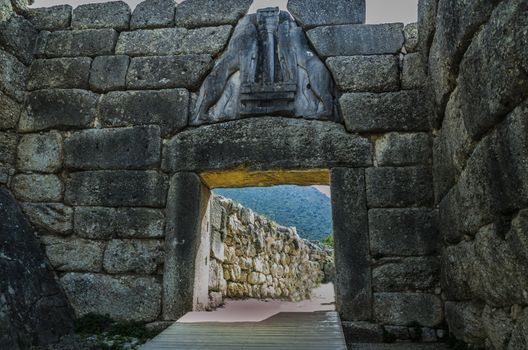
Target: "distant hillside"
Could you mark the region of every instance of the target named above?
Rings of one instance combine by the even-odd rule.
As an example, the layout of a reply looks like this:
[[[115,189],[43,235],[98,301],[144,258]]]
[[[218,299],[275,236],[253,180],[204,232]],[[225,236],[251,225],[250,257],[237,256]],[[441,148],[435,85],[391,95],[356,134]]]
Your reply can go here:
[[[313,240],[320,240],[331,232],[331,203],[329,198],[314,187],[288,186],[274,186],[276,187],[258,188],[230,189],[220,189],[214,190],[214,192],[225,197],[230,198],[253,210],[258,213],[270,218],[283,226],[295,226],[299,235],[303,238]]]

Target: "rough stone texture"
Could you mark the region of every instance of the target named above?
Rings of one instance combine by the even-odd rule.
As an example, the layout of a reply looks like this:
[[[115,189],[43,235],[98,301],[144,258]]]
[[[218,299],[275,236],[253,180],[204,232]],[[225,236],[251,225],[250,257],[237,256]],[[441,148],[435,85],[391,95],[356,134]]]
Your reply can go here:
[[[397,56],[389,55],[375,55],[371,56],[331,57],[325,62],[332,73],[337,84],[341,91],[364,92],[383,92],[399,90],[400,85],[399,70],[399,60]]]
[[[177,55],[192,55],[207,54],[215,56],[224,48],[227,43],[231,33],[232,27],[228,25],[217,27],[213,27],[194,29],[189,30],[182,28],[170,28],[147,30],[139,30],[122,33],[119,38],[116,48],[116,53],[131,56],[154,56]]]
[[[342,126],[331,122],[311,121],[270,117],[262,117],[253,119],[247,119],[203,127],[178,134],[165,145],[162,165],[164,169],[178,171],[195,171],[233,169],[241,166],[250,170],[326,168],[343,165],[358,166],[367,166],[371,164],[371,145],[368,139],[346,133]]]
[[[147,28],[149,29],[163,27],[171,27],[174,25],[175,9],[176,6],[174,0],[147,0],[138,4],[133,11],[130,24],[130,29],[143,29]]]
[[[28,83],[28,90],[48,89],[57,88],[70,88],[87,89],[92,61],[90,58],[83,57],[81,58],[68,58],[42,59],[36,60],[31,66]]]
[[[287,5],[289,11],[297,21],[306,29],[319,26],[349,24],[360,24],[365,23],[366,17],[366,9],[365,0],[339,0],[330,2],[323,0],[290,0]]]
[[[45,235],[40,238],[45,247],[46,255],[50,261],[55,270],[64,272],[73,271],[100,272],[102,266],[105,243],[74,238],[61,238],[53,236],[49,236]]]
[[[120,1],[111,1],[113,2],[86,4],[74,8],[73,13],[71,26],[75,29],[87,29],[110,28],[118,30],[125,30],[129,28],[130,14],[130,9],[126,2]]]
[[[440,263],[438,258],[434,257],[412,257],[408,258],[399,258],[385,259],[378,261],[372,271],[372,284],[374,292],[394,292],[415,291],[419,290],[432,291],[439,285],[439,281]]]
[[[0,91],[19,102],[22,102],[24,97],[25,85],[27,78],[28,70],[24,64],[19,61],[12,55],[0,49]]]
[[[151,274],[156,272],[161,263],[163,258],[162,245],[161,241],[155,240],[110,240],[104,254],[104,261],[103,266],[106,272],[113,274],[118,273]]]
[[[252,0],[231,0],[227,1],[223,0],[218,1],[202,0],[187,0],[177,5],[175,19],[175,25],[181,27],[193,28],[207,26],[214,26],[226,24],[236,24],[241,17],[246,14],[252,3]]]
[[[157,278],[151,277],[142,277],[124,276],[114,277],[96,274],[74,273],[68,273],[61,277],[61,282],[77,315],[81,316],[92,312],[101,315],[107,314],[116,320],[125,321],[131,320],[147,322],[156,320],[160,312],[161,285]]]
[[[318,27],[307,32],[308,37],[318,53],[320,57],[341,56],[368,55],[396,54],[399,53],[404,43],[403,28],[403,24],[398,23],[392,24],[358,25],[343,25]]]
[[[436,20],[436,15],[438,0],[418,0],[418,49],[428,56],[429,51],[435,30]]]
[[[366,170],[367,194],[367,201],[370,208],[425,206],[433,205],[433,186],[431,173],[431,169],[427,167],[407,167],[403,168],[370,168]]]
[[[31,202],[59,202],[62,198],[63,185],[60,179],[55,175],[38,175],[36,174],[26,175],[21,174],[14,177],[11,186],[15,195],[19,200]]]
[[[31,64],[35,47],[36,40],[38,35],[38,31],[34,27],[31,22],[20,16],[13,16],[11,19],[5,22],[0,22],[0,46],[15,56],[19,60],[26,65]]]
[[[167,180],[165,176],[153,171],[88,171],[69,174],[70,175],[66,182],[65,202],[68,204],[94,206],[127,206],[136,207],[140,206],[151,207],[162,207],[165,205],[167,190]]]
[[[161,155],[161,147],[160,128],[157,126],[149,126],[145,127],[126,128],[106,129],[94,129],[74,133],[65,140],[64,149],[64,164],[65,168],[86,170],[109,169],[145,169],[154,167],[159,164]]]
[[[407,54],[411,53],[415,53],[418,49],[419,41],[419,37],[418,24],[416,23],[410,23],[405,26],[404,31],[405,44],[404,45]]]
[[[114,234],[114,224],[116,209],[112,208],[96,207],[75,207],[74,221],[75,233],[77,236],[89,239],[110,239]]]
[[[8,20],[13,14],[13,9],[11,3],[11,1],[7,0],[4,0],[0,1],[0,22],[4,22]]]
[[[419,90],[409,90],[407,91],[385,93],[345,93],[340,99],[340,103],[347,130],[353,132],[379,132],[402,131],[427,131],[431,128],[427,109],[424,103],[424,93]]]
[[[482,313],[482,323],[485,333],[491,344],[496,349],[506,349],[510,339],[512,331],[514,328],[513,320],[511,318],[511,313],[510,308],[505,309],[501,308],[497,308],[497,309],[486,306]]]
[[[62,138],[59,132],[52,132],[45,134],[36,134],[26,135],[21,138],[18,145],[17,158],[17,166],[19,170],[26,171],[34,171],[46,173],[53,173],[58,171],[62,165]]]
[[[40,32],[42,44],[39,46],[38,55],[50,58],[57,57],[72,57],[87,56],[92,57],[102,55],[109,55],[113,53],[118,37],[118,33],[112,29],[91,29],[87,30],[79,30],[57,31],[49,33],[45,32]]]
[[[183,89],[174,89],[170,90],[111,92],[103,96],[99,105],[98,114],[102,124],[107,127],[118,127],[142,125],[155,124],[159,124],[163,138],[164,137],[171,135],[184,128],[188,125],[189,94],[187,90]]]
[[[405,326],[414,323],[427,327],[434,327],[439,325],[443,319],[443,311],[441,299],[435,295],[419,293],[374,293],[374,313],[376,320],[385,324]]]
[[[517,322],[515,329],[512,333],[511,340],[508,347],[508,350],[512,350],[526,348],[528,345],[528,308],[525,309],[521,317]]]
[[[118,208],[116,214],[114,228],[118,237],[125,238],[160,238],[164,236],[164,227],[165,221],[164,212],[156,209],[140,208]]]
[[[18,140],[18,136],[14,133],[6,132],[0,132],[0,174],[4,174],[4,176],[9,176],[14,174],[16,166],[16,149]]]
[[[200,83],[210,68],[212,61],[210,55],[192,55],[188,56],[165,56],[137,57],[132,59],[127,76],[127,89],[151,89],[180,88],[197,89]]]
[[[467,343],[483,346],[485,342],[486,336],[482,321],[482,316],[484,305],[483,303],[471,302],[464,302],[460,303],[450,302],[446,302],[445,307],[446,317],[449,321],[450,327],[450,331],[454,337]]]
[[[375,147],[375,160],[379,166],[402,166],[428,164],[432,163],[432,137],[426,133],[389,133],[376,140]]]
[[[440,242],[436,225],[437,219],[437,214],[435,210],[415,208],[413,209],[371,209],[369,212],[370,249],[373,256],[404,256],[431,255],[436,253]]]
[[[73,316],[66,297],[57,283],[31,227],[25,218],[12,195],[4,188],[0,186],[0,239],[1,243],[0,248],[0,273],[1,277],[0,282],[0,326],[0,345],[6,349],[24,349],[36,345],[44,345],[57,342],[60,337],[73,331]]]
[[[32,8],[27,11],[26,16],[28,20],[32,23],[37,30],[45,30],[49,31],[65,29],[69,27],[71,22],[72,12],[72,7],[69,5],[56,5],[56,6],[37,8]]]
[[[426,86],[427,80],[427,65],[423,57],[420,53],[412,53],[404,55],[403,59],[403,63],[401,75],[401,87],[406,90],[413,89],[420,89]]]
[[[2,107],[0,110],[0,130],[13,129],[17,126],[21,111],[22,108],[21,105],[16,102],[5,94],[0,91],[0,104]]]
[[[130,61],[130,57],[119,55],[114,56],[100,56],[95,58],[92,64],[91,69],[89,83],[91,89],[97,91],[107,91],[125,89],[126,85],[126,75]]]
[[[72,232],[73,226],[73,209],[62,204],[58,203],[47,203],[39,204],[25,203],[20,205],[31,223],[46,232],[56,233],[62,235],[66,235]]]
[[[95,118],[96,106],[98,95],[84,90],[68,89],[48,89],[28,93],[27,112],[22,114],[19,125],[19,131],[23,132],[42,131],[42,130],[55,129],[63,130],[87,128],[91,126]]]
[[[384,342],[383,329],[380,325],[372,323],[361,321],[357,321],[353,322],[349,321],[343,321],[342,324],[343,331],[347,344],[350,344],[354,342],[373,343]]]

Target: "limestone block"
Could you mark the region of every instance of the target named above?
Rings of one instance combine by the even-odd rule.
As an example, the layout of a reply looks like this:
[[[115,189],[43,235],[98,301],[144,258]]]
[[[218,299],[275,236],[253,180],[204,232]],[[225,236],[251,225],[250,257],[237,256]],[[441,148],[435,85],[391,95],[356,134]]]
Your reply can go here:
[[[426,87],[427,77],[427,65],[422,54],[420,53],[411,53],[403,56],[403,63],[401,77],[401,83],[402,89],[408,90],[413,89],[420,89]]]
[[[222,240],[222,235],[219,231],[214,230],[211,235],[211,257],[213,257],[221,262],[225,261],[224,244]]]
[[[117,208],[117,212],[115,218],[115,231],[120,238],[164,238],[165,218],[163,210],[144,208]]]
[[[14,56],[0,49],[0,91],[19,102],[22,102],[24,97],[25,85],[27,79],[28,71],[27,67]]]
[[[428,55],[433,36],[435,32],[436,20],[436,15],[438,0],[418,0],[418,49]]]
[[[153,167],[159,164],[161,153],[161,145],[160,130],[159,126],[147,126],[145,127],[122,128],[108,129],[95,129],[77,132],[73,134],[65,140],[64,147],[64,162],[66,168],[87,170],[108,169],[145,169]]]
[[[136,6],[132,14],[130,25],[130,29],[143,29],[148,28],[148,29],[164,27],[172,27],[174,24],[175,8],[176,6],[174,0],[145,0]]]
[[[373,209],[369,210],[369,225],[370,245],[371,253],[375,256],[403,256],[432,255],[436,253],[440,243],[437,226],[437,214],[435,210],[418,208],[410,208],[408,209]]]
[[[139,277],[125,276],[113,277],[105,275],[81,273],[66,273],[60,280],[77,315],[81,316],[89,313],[106,314],[117,320],[124,321],[140,321],[147,322],[156,320],[160,312],[161,306],[161,284],[156,277]]]
[[[0,1],[0,22],[4,22],[8,20],[13,14],[13,9],[10,0],[4,0]]]
[[[377,321],[385,324],[401,326],[406,326],[412,323],[416,323],[423,326],[430,327],[438,326],[444,320],[442,303],[441,299],[435,295],[419,293],[374,293],[374,314]]]
[[[525,348],[528,344],[528,308],[525,308],[523,313],[521,317],[517,322],[516,326],[513,332],[512,331],[512,336],[510,342],[508,346],[508,350],[512,350]]]
[[[450,327],[450,332],[455,338],[464,342],[474,344],[479,346],[483,346],[486,338],[486,335],[482,320],[482,315],[484,307],[484,303],[474,302],[446,302],[445,305],[446,319]]]
[[[0,22],[0,47],[12,54],[20,61],[26,65],[31,64],[35,47],[36,40],[38,35],[38,30],[33,27],[32,23],[21,16],[13,16],[8,21]]]
[[[66,235],[72,232],[73,226],[73,209],[58,203],[45,203],[41,204],[23,203],[21,205],[24,212],[32,223],[34,225],[41,228],[46,232],[57,233],[61,235]]]
[[[404,166],[426,164],[432,163],[432,136],[426,133],[389,133],[376,140],[375,147],[375,160],[379,166]]]
[[[366,170],[367,195],[368,207],[373,208],[396,207],[409,207],[432,206],[434,197],[431,170],[429,167],[420,167],[388,168],[370,168]]]
[[[492,308],[486,305],[482,313],[482,325],[483,325],[485,334],[495,349],[505,349],[511,337],[512,331],[515,327],[511,318],[510,308]]]
[[[121,89],[125,89],[126,83],[126,75],[130,61],[130,57],[119,55],[114,56],[100,56],[95,58],[91,67],[89,84],[91,89],[97,91],[108,91]]]
[[[59,57],[78,57],[87,56],[92,57],[102,55],[109,55],[113,53],[118,37],[118,33],[112,29],[88,29],[86,30],[75,30],[57,31],[49,33],[41,32],[41,40],[44,42],[38,51],[39,56],[50,57],[48,58]]]
[[[353,25],[343,25],[319,27],[308,31],[307,34],[309,39],[319,55],[324,58],[334,56],[374,55],[393,54],[399,53],[404,43],[403,24],[399,23],[393,23],[391,24],[383,24],[365,25],[361,24]]]
[[[73,89],[47,89],[28,93],[27,112],[21,115],[19,126],[19,131],[24,132],[43,131],[41,130],[56,129],[63,130],[89,128],[95,119],[96,105],[99,96],[89,91]]]
[[[132,59],[127,76],[127,89],[151,89],[180,88],[197,89],[211,67],[212,61],[210,55],[191,55],[189,56],[165,56],[137,57]]]
[[[18,123],[22,108],[22,106],[2,92],[0,92],[0,104],[2,107],[0,110],[0,130],[15,129]]]
[[[34,171],[48,173],[58,172],[62,165],[62,138],[59,132],[52,132],[45,134],[34,134],[22,136],[18,145],[17,158],[17,165],[19,170],[26,171]]]
[[[162,241],[154,240],[110,240],[104,254],[104,259],[103,266],[105,271],[111,274],[122,273],[147,274],[151,274],[155,273],[162,262],[163,252],[162,245]]]
[[[411,24],[407,24],[404,28],[404,34],[405,42],[404,46],[407,54],[417,52],[418,48],[419,40],[418,23],[409,23]]]
[[[440,263],[437,257],[410,257],[408,258],[403,258],[385,259],[378,261],[372,271],[372,284],[374,292],[398,292],[422,290],[425,291],[433,291],[439,284]]]
[[[400,85],[399,70],[399,60],[397,56],[389,55],[374,55],[370,56],[354,56],[348,57],[344,56],[334,57],[327,59],[326,63],[331,72],[338,86],[342,91],[379,92],[395,91],[399,89]]]
[[[13,178],[12,187],[15,195],[20,201],[37,202],[59,202],[62,198],[63,184],[57,175],[42,175],[32,174],[30,175],[18,175]]]
[[[75,233],[77,236],[89,239],[108,239],[112,237],[114,233],[114,224],[116,209],[112,208],[94,207],[75,207],[74,220]]]
[[[37,8],[29,8],[26,15],[28,19],[34,26],[38,30],[45,30],[50,31],[64,29],[68,28],[70,26],[72,14],[72,7],[69,5],[56,5],[56,6]]]
[[[112,1],[111,2],[87,4],[81,5],[75,8],[73,12],[71,27],[75,29],[87,29],[110,28],[118,30],[126,30],[129,28],[130,14],[130,8],[124,1]]]
[[[184,128],[188,125],[189,92],[184,89],[171,89],[173,90],[111,92],[102,96],[98,109],[98,114],[102,124],[107,127],[118,127],[142,125],[157,124],[160,126],[162,136],[165,137],[171,135]]]
[[[384,339],[383,334],[383,330],[381,326],[377,324],[361,321],[357,321],[353,322],[349,321],[342,322],[343,332],[347,343],[357,342],[368,343],[381,343]]]
[[[424,101],[425,97],[423,92],[419,90],[409,90],[405,91],[384,93],[347,93],[343,94],[339,101],[340,103],[347,130],[351,132],[369,132],[412,131],[428,131],[430,128],[429,113],[426,105]]]
[[[304,28],[307,29],[319,26],[349,24],[360,24],[365,23],[366,17],[366,9],[365,0],[337,0],[330,2],[323,0],[290,0],[287,5],[289,11],[300,25]]]
[[[46,254],[52,266],[58,271],[76,271],[97,272],[101,271],[103,257],[104,247],[106,243],[74,238],[60,238],[60,237],[44,235],[40,238],[45,247]]]
[[[68,204],[90,206],[116,206],[145,207],[164,207],[168,189],[166,176],[153,171],[88,171],[84,172],[71,173],[66,182],[65,202]]]
[[[69,58],[41,59],[35,60],[31,66],[29,75],[28,86],[28,90],[48,89],[57,88],[70,88],[87,89],[92,59],[85,57],[79,58]]]
[[[9,174],[7,175],[12,175],[14,172],[16,160],[16,149],[18,140],[18,136],[14,133],[4,132],[0,132],[0,167],[5,169]]]
[[[246,14],[252,3],[251,0],[186,0],[179,4],[176,9],[175,20],[176,26],[189,28],[215,26],[219,25],[228,24],[235,25],[240,18]]]

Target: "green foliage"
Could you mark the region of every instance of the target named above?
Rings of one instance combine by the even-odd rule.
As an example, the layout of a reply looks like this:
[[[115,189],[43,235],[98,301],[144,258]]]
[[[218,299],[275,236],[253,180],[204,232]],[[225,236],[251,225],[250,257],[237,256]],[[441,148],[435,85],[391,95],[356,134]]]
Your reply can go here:
[[[323,244],[329,248],[334,248],[334,238],[333,233],[332,233],[327,236],[323,237],[322,242]]]
[[[281,225],[286,226],[295,226],[300,236],[305,239],[321,241],[324,236],[331,232],[331,203],[329,198],[314,187],[290,186],[273,186],[275,187],[228,189],[220,189],[214,190],[215,193],[231,199],[252,210],[271,219]]]

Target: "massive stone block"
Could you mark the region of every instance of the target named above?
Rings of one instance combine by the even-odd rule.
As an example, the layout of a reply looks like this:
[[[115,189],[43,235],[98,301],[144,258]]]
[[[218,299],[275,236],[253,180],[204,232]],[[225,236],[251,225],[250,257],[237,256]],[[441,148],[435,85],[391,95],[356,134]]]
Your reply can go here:
[[[482,320],[482,315],[484,307],[484,303],[480,302],[446,302],[445,305],[446,319],[450,326],[450,332],[455,338],[464,342],[477,345],[484,346],[486,335]]]
[[[96,91],[106,91],[122,89],[124,90],[126,86],[126,75],[128,70],[130,59],[128,56],[117,55],[115,56],[100,56],[95,58],[91,67],[90,78],[89,82],[90,88]]]
[[[2,107],[0,110],[0,130],[15,129],[18,123],[22,107],[19,103],[15,102],[12,98],[8,97],[7,95],[0,91],[0,104]]]
[[[64,29],[68,28],[70,26],[72,14],[72,7],[69,5],[56,5],[56,6],[37,8],[32,8],[27,10],[26,16],[28,20],[32,23],[37,30],[45,30],[50,31]]]
[[[430,128],[430,122],[424,92],[417,90],[409,90],[407,91],[385,93],[345,93],[339,100],[347,129],[352,132],[369,132],[374,133],[396,131],[428,131]]]
[[[105,250],[103,266],[106,272],[111,274],[122,273],[145,274],[152,274],[156,272],[163,260],[162,241],[156,240],[111,240]]]
[[[434,327],[439,325],[443,320],[443,309],[441,299],[437,296],[429,294],[415,293],[374,293],[374,314],[377,321],[390,325],[407,326],[414,323],[427,327]]]
[[[156,277],[141,277],[125,276],[113,277],[99,274],[81,273],[68,273],[61,277],[60,281],[68,296],[77,315],[82,316],[90,313],[94,313],[102,315],[107,314],[114,319],[122,321],[137,321],[150,322],[156,320],[160,312],[161,290],[161,284]]]
[[[49,33],[43,32],[40,33],[42,43],[38,51],[39,56],[50,57],[70,57],[87,56],[92,57],[102,55],[108,55],[113,53],[118,37],[118,33],[112,29],[89,29],[87,30],[78,30],[58,31]]]
[[[111,1],[113,2],[86,4],[74,8],[73,13],[71,26],[75,29],[85,29],[112,28],[118,30],[125,30],[129,28],[130,14],[130,8],[125,2],[121,1]]]
[[[492,308],[488,306],[485,306],[482,315],[482,323],[485,333],[491,344],[493,346],[497,349],[505,348],[508,343],[509,343],[512,332],[515,329],[513,321],[511,318],[511,308]]]
[[[36,40],[38,35],[38,30],[34,28],[31,22],[20,16],[13,16],[11,19],[5,22],[0,22],[0,45],[5,50],[11,53],[19,60],[26,65],[31,64],[35,47]]]
[[[65,140],[64,150],[65,150],[64,164],[66,168],[75,169],[91,170],[98,169],[142,169],[151,168],[159,164],[161,155],[161,147],[160,128],[157,126],[148,126],[146,127],[108,129],[95,129],[78,132],[73,134]]]
[[[375,160],[379,166],[402,166],[428,164],[432,163],[432,138],[430,134],[426,133],[389,133],[376,140],[375,149]]]
[[[401,75],[401,85],[402,89],[408,90],[413,89],[421,89],[425,87],[427,83],[427,64],[422,54],[420,53],[404,54]]]
[[[148,29],[164,27],[171,27],[174,25],[175,9],[176,6],[174,0],[145,0],[136,6],[132,14],[130,25],[130,29],[143,29],[148,28]]]
[[[38,134],[26,135],[21,138],[18,145],[17,156],[17,165],[19,170],[26,171],[34,171],[48,173],[52,173],[58,171],[62,165],[62,138],[59,132],[52,132],[42,135]]]
[[[45,247],[46,255],[55,270],[64,272],[73,271],[98,272],[102,270],[103,254],[105,250],[106,243],[104,242],[74,238],[63,238],[45,235],[40,238]]]
[[[29,174],[27,175],[21,174],[14,177],[11,186],[15,195],[19,200],[31,202],[59,202],[62,198],[63,184],[59,177],[55,175],[47,175]]]
[[[48,89],[57,88],[70,88],[87,89],[92,59],[83,56],[82,58],[67,58],[45,59],[40,59],[33,62],[30,70],[28,84],[28,90]]]
[[[19,61],[12,55],[0,49],[0,91],[19,102],[23,102],[26,80],[27,80],[28,70],[24,64]]]
[[[409,23],[404,27],[405,49],[406,53],[409,54],[417,52],[419,43],[419,38],[418,23]]]
[[[177,5],[175,19],[176,26],[191,28],[209,26],[214,26],[226,24],[236,24],[241,17],[246,14],[252,3],[252,0],[221,0],[217,1],[203,0],[187,0]]]
[[[4,0],[0,2],[0,22],[3,22],[9,19],[13,14],[13,9],[11,3],[11,1],[5,0]]]
[[[0,172],[6,175],[13,175],[14,171],[16,167],[16,151],[18,140],[17,134],[9,132],[0,132]]]
[[[174,134],[188,125],[189,103],[189,92],[184,89],[174,89],[170,90],[111,92],[103,96],[99,105],[98,111],[98,115],[103,125],[109,127],[118,127],[144,125],[155,124],[160,126],[162,137]]]
[[[193,55],[189,56],[167,56],[137,57],[132,59],[127,76],[127,89],[151,89],[180,88],[197,89],[203,79],[210,68],[212,61],[210,56],[206,55]]]
[[[65,203],[75,205],[98,206],[127,206],[136,207],[140,206],[151,207],[164,207],[167,193],[167,177],[153,171],[89,171],[85,172],[71,173],[66,182]]]
[[[416,209],[371,209],[369,212],[370,249],[373,256],[405,256],[432,255],[436,253],[441,241],[438,236],[437,221],[437,214],[435,210],[414,208]]]
[[[377,261],[372,270],[372,284],[374,292],[400,292],[421,290],[428,291],[433,291],[439,284],[440,263],[438,257],[411,257],[407,258],[398,258],[384,259]]]
[[[368,55],[396,54],[399,53],[404,43],[403,28],[403,24],[398,23],[392,24],[360,25],[344,25],[319,27],[308,31],[307,34],[310,40],[320,57],[341,56]]]
[[[341,125],[330,122],[312,121],[274,117],[261,117],[253,119],[247,119],[202,127],[194,130],[185,131],[177,135],[165,146],[162,165],[164,169],[176,171],[197,171],[233,169],[243,167],[250,170],[297,169],[330,168],[336,166],[367,166],[372,164],[372,146],[368,139],[347,133]]]
[[[347,24],[360,24],[365,23],[366,17],[366,9],[365,0],[338,0],[330,2],[323,0],[291,0],[287,3],[289,11],[298,22],[306,29],[319,26]]]
[[[510,342],[508,348],[508,350],[520,349],[525,348],[528,344],[528,309],[525,308],[524,311],[519,318],[516,324],[516,326],[512,334]]]
[[[73,209],[62,204],[58,203],[41,203],[37,204],[33,203],[25,203],[21,205],[23,210],[33,225],[41,229],[46,233],[56,233],[62,235],[67,235],[71,233],[73,228]]]

